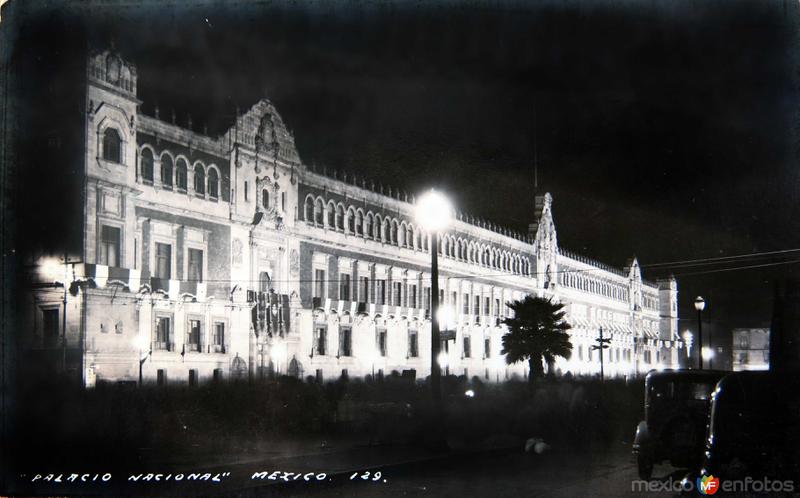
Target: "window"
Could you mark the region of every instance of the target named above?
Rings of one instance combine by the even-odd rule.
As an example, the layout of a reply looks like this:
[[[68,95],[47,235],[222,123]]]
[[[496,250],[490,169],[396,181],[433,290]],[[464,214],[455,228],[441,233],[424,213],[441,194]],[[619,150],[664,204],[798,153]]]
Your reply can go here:
[[[350,301],[350,286],[351,276],[348,274],[340,274],[340,282],[339,297],[341,300]]]
[[[489,316],[490,314],[490,305],[491,301],[489,297],[485,297],[484,300],[484,316]]]
[[[741,333],[739,337],[739,344],[740,348],[744,349],[748,349],[750,348],[750,344],[749,337],[746,333]]]
[[[500,300],[499,299],[495,299],[495,303],[494,314],[495,317],[499,317],[500,304]]]
[[[269,193],[268,189],[264,188],[261,193],[261,200],[262,208],[266,210],[267,209],[269,209]]]
[[[429,287],[425,287],[424,290],[424,294],[423,298],[424,302],[424,307],[426,311],[430,311],[431,307],[431,288]]]
[[[471,348],[470,337],[468,336],[464,336],[463,339],[463,350],[464,358],[471,358]]]
[[[414,308],[418,307],[417,290],[417,284],[411,284],[408,288],[408,306]]]
[[[386,304],[386,280],[376,280],[376,303],[380,305]]]
[[[336,208],[332,203],[328,205],[327,214],[327,227],[331,229],[336,229]]]
[[[412,358],[418,357],[418,331],[414,329],[409,329],[409,345],[408,356]]]
[[[352,355],[352,332],[350,327],[342,327],[340,330],[340,352],[341,356],[348,357]]]
[[[271,279],[267,271],[262,271],[259,275],[259,288],[260,292],[269,292],[271,285]],[[324,280],[324,273],[323,278]]]
[[[194,171],[194,187],[196,195],[203,197],[205,194],[205,173],[203,167],[200,165],[196,165]]]
[[[484,354],[485,358],[490,358],[491,356],[491,345],[490,340],[489,338],[485,338],[484,343]]]
[[[161,171],[160,173],[162,186],[166,189],[172,189],[173,185],[173,162],[171,157],[167,154],[163,154],[161,157]]]
[[[480,296],[475,295],[473,301],[473,307],[474,315],[477,316],[480,314]]]
[[[314,211],[314,218],[315,224],[321,226],[324,224],[323,213],[323,208],[322,201],[318,200],[315,204]]]
[[[171,244],[156,243],[156,263],[155,274],[156,278],[167,279],[171,279]]]
[[[214,326],[213,341],[213,348],[214,352],[224,353],[225,335],[225,324],[222,322],[215,322]]]
[[[463,299],[462,310],[464,315],[468,315],[469,313],[469,302],[470,298],[469,294],[464,293]]]
[[[188,274],[187,276],[189,281],[202,282],[203,280],[203,251],[198,249],[190,249],[188,251]]]
[[[402,290],[402,282],[393,282],[393,302],[395,306],[401,306]]]
[[[177,189],[184,192],[187,190],[187,185],[188,169],[186,161],[183,159],[178,159],[176,168],[175,181]]]
[[[372,219],[372,215],[367,215],[367,216],[364,221],[364,235],[368,238],[372,238],[373,236]]]
[[[223,370],[220,368],[215,368],[213,371],[213,381],[216,382],[221,382],[223,378]]]
[[[336,209],[335,222],[335,226],[336,230],[340,231],[344,231],[344,212],[343,208],[340,204]]]
[[[122,163],[121,156],[121,139],[117,130],[113,128],[106,128],[103,134],[103,151],[102,158],[105,160],[117,163]]]
[[[387,333],[386,329],[379,329],[377,332],[377,336],[378,348],[380,356],[383,357],[387,356]]]
[[[146,148],[141,151],[141,174],[142,178],[145,183],[153,183],[153,167],[154,161],[153,154],[151,150]]]
[[[201,325],[201,321],[196,319],[190,319],[188,325],[187,339],[186,343],[187,347],[187,351],[200,351],[200,341]]]
[[[326,335],[327,331],[325,326],[317,326],[315,330],[314,346],[316,355],[326,355]]]
[[[59,331],[59,309],[47,309],[42,310],[43,318],[42,325],[43,339],[44,347],[56,347],[58,343]]]
[[[219,198],[219,176],[217,170],[213,168],[211,168],[208,175],[208,193],[210,198],[215,199]]]
[[[196,386],[198,381],[198,373],[197,369],[190,369],[189,372],[189,386]]]
[[[171,350],[170,344],[171,342],[171,319],[168,317],[157,317],[156,338],[156,343],[154,349],[163,350]]]
[[[356,212],[355,216],[354,217],[354,226],[352,231],[357,235],[361,236],[363,232],[362,231],[362,225],[363,221],[362,216],[360,212]]]
[[[325,270],[315,269],[314,290],[314,297],[325,299]]]
[[[121,232],[120,228],[103,225],[101,229],[101,238],[99,260],[100,264],[115,267],[120,266],[119,250],[120,246]]]
[[[369,277],[361,277],[361,284],[359,294],[359,302],[365,303],[368,301],[369,285]]]
[[[249,192],[249,185],[247,181],[244,181],[244,201],[247,202],[248,202]],[[308,215],[306,215],[306,220],[309,220]],[[306,213],[308,212],[307,210]]]

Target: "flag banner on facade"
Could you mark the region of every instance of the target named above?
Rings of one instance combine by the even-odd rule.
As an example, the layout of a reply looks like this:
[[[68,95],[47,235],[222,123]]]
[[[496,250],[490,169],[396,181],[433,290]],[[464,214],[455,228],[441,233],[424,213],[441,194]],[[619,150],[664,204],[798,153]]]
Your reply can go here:
[[[325,300],[325,304],[324,308],[327,313],[330,309],[331,311],[331,300],[330,298],[326,298]]]
[[[337,312],[340,317],[343,314],[344,310],[344,305],[345,305],[344,301],[340,300],[339,299],[338,305]]]
[[[282,331],[280,325],[281,317],[280,296],[274,292],[270,292],[269,297],[270,304],[269,305],[269,319],[271,327],[271,334],[280,334]]]
[[[351,316],[355,316],[357,312],[357,304],[354,300],[353,302],[351,302],[350,310]]]
[[[370,316],[374,316],[376,312],[376,306],[374,303],[370,303],[369,306],[369,312]]]
[[[180,293],[180,280],[169,279],[168,295],[171,300],[178,300]]]
[[[285,294],[281,295],[282,307],[282,326],[285,333],[289,333],[291,328],[290,325],[291,321],[290,312],[290,296]]]
[[[251,311],[251,324],[255,333],[258,338],[259,335],[258,318],[258,314],[257,303],[252,306]]]
[[[108,279],[108,267],[104,265],[95,265],[95,273],[94,278],[95,284],[99,287],[106,287]]]

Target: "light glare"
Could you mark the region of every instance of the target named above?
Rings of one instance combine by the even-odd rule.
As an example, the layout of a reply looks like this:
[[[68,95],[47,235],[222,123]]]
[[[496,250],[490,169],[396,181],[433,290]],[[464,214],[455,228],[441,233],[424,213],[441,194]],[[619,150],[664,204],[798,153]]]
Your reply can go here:
[[[416,211],[416,218],[419,224],[425,229],[429,231],[438,232],[445,229],[450,225],[453,215],[453,207],[449,200],[442,194],[434,190],[431,190],[421,195],[417,202]]]

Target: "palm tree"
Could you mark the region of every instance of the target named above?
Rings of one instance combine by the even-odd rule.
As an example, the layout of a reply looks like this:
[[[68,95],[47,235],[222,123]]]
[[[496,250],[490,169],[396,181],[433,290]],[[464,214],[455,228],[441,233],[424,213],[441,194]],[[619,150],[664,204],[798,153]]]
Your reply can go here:
[[[545,298],[527,296],[523,299],[507,303],[514,312],[514,317],[504,319],[503,323],[508,326],[508,331],[502,338],[503,349],[501,353],[506,355],[506,363],[511,364],[527,359],[530,369],[529,382],[533,384],[535,377],[544,376],[542,360],[550,366],[555,362],[556,357],[570,358],[573,348],[567,332],[571,327],[564,319],[565,314],[564,305]]]

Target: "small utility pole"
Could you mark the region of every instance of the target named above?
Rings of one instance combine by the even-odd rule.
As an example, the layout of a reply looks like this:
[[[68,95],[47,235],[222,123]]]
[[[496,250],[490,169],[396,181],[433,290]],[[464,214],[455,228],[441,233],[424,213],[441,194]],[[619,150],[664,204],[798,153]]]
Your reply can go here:
[[[611,338],[603,338],[603,331],[602,326],[599,330],[599,338],[595,341],[599,344],[591,346],[591,350],[599,350],[600,358],[600,370],[601,382],[604,382],[604,369],[603,350],[608,349],[610,346],[607,344],[611,342]]]

